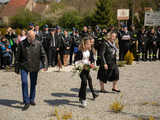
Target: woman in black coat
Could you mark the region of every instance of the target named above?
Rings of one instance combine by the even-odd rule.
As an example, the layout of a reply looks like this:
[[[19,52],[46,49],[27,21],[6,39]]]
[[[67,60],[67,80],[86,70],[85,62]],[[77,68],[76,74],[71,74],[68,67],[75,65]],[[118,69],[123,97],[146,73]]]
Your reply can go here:
[[[104,83],[107,83],[107,81],[112,82],[113,82],[113,86],[112,91],[119,92],[121,91],[117,89],[117,82],[119,79],[119,71],[118,67],[116,63],[116,55],[117,49],[115,45],[116,33],[111,33],[109,34],[108,34],[104,42],[101,47],[100,52],[101,50],[100,54],[100,58],[101,60],[100,67],[98,73],[98,78],[100,81],[101,92],[104,93],[108,92],[106,91],[105,91],[104,87]]]

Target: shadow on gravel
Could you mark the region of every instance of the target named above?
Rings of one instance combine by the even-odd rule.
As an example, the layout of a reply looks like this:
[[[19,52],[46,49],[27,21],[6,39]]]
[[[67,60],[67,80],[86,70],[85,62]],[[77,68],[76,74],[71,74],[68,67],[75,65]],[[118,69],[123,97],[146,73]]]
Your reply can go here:
[[[80,107],[80,106],[78,101],[72,101],[65,99],[57,99],[53,100],[45,100],[43,101],[52,106],[68,105],[75,106],[76,107]],[[77,103],[77,104],[76,105],[76,103]]]
[[[74,92],[79,92],[79,88],[71,88],[70,90]],[[100,90],[93,90],[97,93],[100,93]],[[108,93],[117,94],[114,92],[107,91],[107,93]],[[87,88],[87,92],[91,92],[89,88]]]
[[[78,97],[77,94],[64,93],[53,93],[50,95],[54,96],[59,97]]]
[[[79,88],[71,88],[70,90],[74,92],[79,92]],[[87,92],[91,92],[89,88],[87,88]],[[97,90],[95,90],[95,92],[100,92]]]
[[[142,118],[144,120],[148,120],[149,116],[150,118],[151,116],[152,115],[148,115],[138,114],[125,112],[121,112],[121,114],[126,115],[131,115],[133,117],[138,118]],[[155,120],[160,120],[160,116],[153,116],[151,117],[154,117]]]
[[[139,114],[126,112],[121,112],[118,114],[127,115],[133,117],[137,119],[148,120],[150,116],[151,118],[151,116],[156,120],[160,120],[160,116],[155,116],[149,115]],[[115,112],[109,111],[107,112],[113,113]]]
[[[19,105],[23,103],[22,102],[14,100],[0,99],[0,105],[1,105],[14,108],[20,109],[24,108],[20,106],[17,106],[18,103]]]

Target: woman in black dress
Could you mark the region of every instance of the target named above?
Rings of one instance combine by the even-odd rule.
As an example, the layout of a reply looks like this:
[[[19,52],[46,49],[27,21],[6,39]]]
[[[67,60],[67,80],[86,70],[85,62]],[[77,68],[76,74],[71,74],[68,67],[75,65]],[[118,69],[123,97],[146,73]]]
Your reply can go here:
[[[117,89],[117,83],[119,79],[119,71],[118,67],[116,63],[116,55],[117,49],[115,45],[116,35],[116,33],[109,33],[106,37],[104,42],[101,47],[100,52],[100,56],[101,62],[100,67],[98,73],[98,79],[100,80],[100,84],[101,90],[100,92],[105,93],[108,91],[105,91],[104,87],[104,83],[107,83],[107,81],[112,82],[113,82],[113,86],[112,91],[116,92],[120,92],[121,91]]]

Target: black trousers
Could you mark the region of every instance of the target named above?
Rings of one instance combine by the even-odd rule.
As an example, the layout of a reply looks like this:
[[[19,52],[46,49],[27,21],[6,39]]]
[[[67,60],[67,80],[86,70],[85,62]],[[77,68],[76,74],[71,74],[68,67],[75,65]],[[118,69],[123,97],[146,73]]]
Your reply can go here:
[[[123,45],[125,46],[120,46],[120,54],[119,52],[120,56],[119,57],[121,58],[119,59],[123,61],[125,56],[129,49],[129,45]]]
[[[156,59],[156,56],[157,50],[156,46],[152,45],[147,44],[149,45],[147,45],[147,50],[149,53],[149,60],[151,61]]]
[[[144,45],[140,46],[141,48],[142,56],[142,60],[145,61],[147,60],[147,47],[145,43]]]
[[[157,58],[157,52],[158,48],[157,50],[157,45],[153,45],[153,60],[156,60]]]
[[[92,94],[94,98],[95,94],[92,83],[92,79],[89,71],[83,70],[82,70],[81,74],[80,72],[81,84],[79,94],[80,101],[81,100],[86,100],[86,95],[87,83],[87,79],[88,81],[89,87],[92,93]]]
[[[73,56],[73,52],[74,52],[73,48],[71,48],[70,55],[70,57],[69,64],[72,65],[73,59],[72,60]]]
[[[48,58],[49,56],[48,62],[50,66],[55,66],[56,64],[56,59],[57,55],[56,52],[56,48],[55,47],[51,47],[49,50],[49,54]]]

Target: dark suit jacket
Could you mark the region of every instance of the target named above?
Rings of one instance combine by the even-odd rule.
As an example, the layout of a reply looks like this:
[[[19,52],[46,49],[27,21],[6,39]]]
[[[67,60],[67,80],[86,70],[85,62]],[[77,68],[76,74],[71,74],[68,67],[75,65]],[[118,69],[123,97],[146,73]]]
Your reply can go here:
[[[48,39],[49,44],[49,48],[54,47],[55,48],[59,48],[59,42],[57,36],[57,34],[54,34],[54,40],[52,34],[49,34]],[[56,43],[54,43],[54,42],[55,42]],[[55,47],[54,45],[55,44]]]

